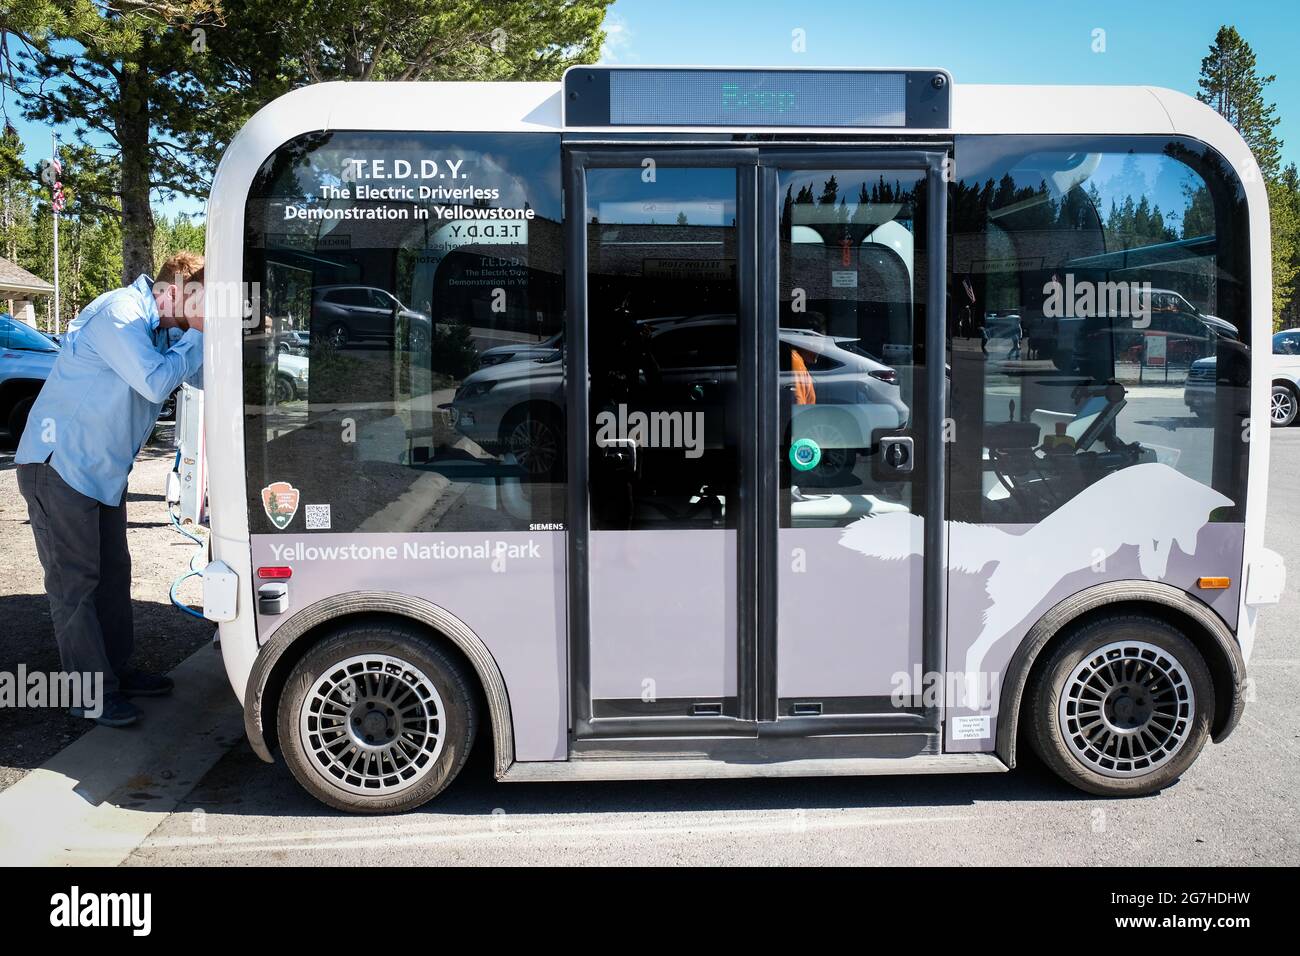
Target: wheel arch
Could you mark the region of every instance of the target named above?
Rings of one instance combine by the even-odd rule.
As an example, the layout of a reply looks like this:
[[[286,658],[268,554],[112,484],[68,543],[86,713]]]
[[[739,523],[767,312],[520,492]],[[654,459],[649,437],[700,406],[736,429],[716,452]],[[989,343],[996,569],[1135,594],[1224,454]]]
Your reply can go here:
[[[1294,394],[1300,397],[1300,383],[1295,379],[1283,374],[1275,373],[1272,379],[1272,386],[1280,386],[1288,388]]]
[[[533,396],[525,399],[509,407],[501,417],[501,423],[498,429],[499,440],[505,441],[509,428],[525,417],[530,409],[537,409],[553,417],[562,428],[564,424],[564,412],[562,406],[547,398]]]
[[[1054,606],[1035,623],[1013,654],[1001,684],[995,752],[1010,767],[1015,767],[1018,732],[1026,690],[1039,662],[1047,660],[1046,651],[1078,625],[1101,616],[1116,613],[1145,613],[1158,617],[1179,629],[1198,647],[1211,673],[1215,691],[1215,710],[1211,724],[1211,737],[1216,743],[1226,739],[1238,723],[1244,706],[1243,687],[1247,670],[1238,644],[1228,626],[1209,606],[1170,584],[1141,580],[1125,580],[1100,584],[1083,590]]]
[[[276,745],[274,712],[290,671],[308,650],[329,635],[338,625],[368,617],[380,616],[418,624],[459,655],[471,667],[487,705],[488,717],[492,727],[495,775],[499,778],[514,761],[514,734],[507,690],[498,665],[482,640],[461,619],[429,601],[395,592],[355,592],[328,597],[300,610],[282,624],[260,650],[249,675],[244,700],[245,731],[255,753],[266,762],[274,762],[272,748]]]
[[[44,379],[24,377],[17,377],[0,381],[0,415],[6,418],[14,405],[23,398],[32,397],[38,395],[44,383]]]

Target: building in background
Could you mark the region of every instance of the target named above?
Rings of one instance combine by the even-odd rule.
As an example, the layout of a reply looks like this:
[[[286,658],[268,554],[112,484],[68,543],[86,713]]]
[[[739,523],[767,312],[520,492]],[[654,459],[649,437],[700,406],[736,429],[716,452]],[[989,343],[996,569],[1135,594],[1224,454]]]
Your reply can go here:
[[[35,296],[51,296],[55,290],[53,285],[6,259],[0,257],[0,303],[14,318],[36,328],[36,315],[34,302]]]

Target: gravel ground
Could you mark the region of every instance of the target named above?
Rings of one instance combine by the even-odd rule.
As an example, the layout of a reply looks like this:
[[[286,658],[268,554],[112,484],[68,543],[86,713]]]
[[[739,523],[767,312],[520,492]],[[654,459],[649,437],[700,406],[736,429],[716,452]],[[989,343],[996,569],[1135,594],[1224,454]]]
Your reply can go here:
[[[156,672],[168,672],[212,636],[213,626],[175,610],[167,594],[172,579],[187,568],[195,546],[169,527],[164,497],[165,481],[172,462],[171,427],[165,424],[141,453],[128,485],[128,540],[133,562],[132,587],[136,639],[135,664]],[[58,670],[59,662],[43,580],[24,500],[18,492],[13,445],[7,433],[0,432],[0,671],[14,673],[21,662],[29,672]],[[92,723],[55,708],[0,708],[0,791],[9,786],[91,728]],[[200,585],[194,578],[181,588],[182,598],[196,603],[201,601]]]

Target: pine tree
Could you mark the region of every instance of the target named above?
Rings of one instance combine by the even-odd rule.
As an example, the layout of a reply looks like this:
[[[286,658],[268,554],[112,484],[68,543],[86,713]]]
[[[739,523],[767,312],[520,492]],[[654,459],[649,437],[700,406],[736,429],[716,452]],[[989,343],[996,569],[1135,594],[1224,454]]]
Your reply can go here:
[[[1235,127],[1252,150],[1257,164],[1267,180],[1273,180],[1280,172],[1282,142],[1274,135],[1278,119],[1275,104],[1265,104],[1264,89],[1276,79],[1275,75],[1261,76],[1256,69],[1256,57],[1252,49],[1234,27],[1225,25],[1220,28],[1207,54],[1202,60],[1198,99],[1210,105]]]
[[[1270,212],[1274,238],[1273,270],[1275,329],[1300,327],[1300,175],[1295,164],[1291,163],[1282,172],[1275,183],[1269,184]]]
[[[179,193],[198,196],[207,191],[204,170],[215,116],[203,103],[205,85],[195,79],[208,65],[190,30],[218,16],[215,0],[142,0],[119,6],[87,0],[31,0],[10,10],[4,21],[15,69],[10,78],[19,91],[27,118],[58,127],[73,126],[81,142],[111,143],[118,166],[123,266],[122,280],[129,281],[152,267],[153,218],[150,194],[166,197]]]
[[[105,3],[100,0],[25,0],[0,7],[0,73],[18,92],[30,120],[75,128],[83,141],[112,144],[120,164],[123,277],[127,282],[154,267],[152,196],[205,195],[219,155],[250,115],[272,98],[307,83],[331,80],[556,80],[569,65],[595,61],[604,38],[601,26],[609,0],[360,0],[132,0],[128,3]]]
[[[21,265],[29,259],[34,239],[34,224],[32,209],[35,193],[35,177],[24,161],[23,143],[11,127],[6,127],[0,137],[0,256]],[[12,299],[0,299],[0,311],[11,313],[15,305]]]
[[[1279,121],[1275,104],[1264,103],[1264,89],[1277,78],[1257,73],[1255,53],[1233,26],[1220,27],[1207,55],[1202,61],[1198,98],[1213,107],[1235,127],[1250,148],[1266,184],[1270,201],[1273,272],[1273,312],[1275,327],[1280,323],[1294,293],[1297,247],[1300,242],[1300,217],[1296,213],[1297,194],[1289,189],[1281,174],[1281,141],[1274,132]]]

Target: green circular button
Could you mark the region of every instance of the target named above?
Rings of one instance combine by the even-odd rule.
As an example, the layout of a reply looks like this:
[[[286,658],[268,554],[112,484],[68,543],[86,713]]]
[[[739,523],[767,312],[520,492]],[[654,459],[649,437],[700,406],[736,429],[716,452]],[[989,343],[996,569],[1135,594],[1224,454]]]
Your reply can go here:
[[[821,449],[815,441],[807,438],[801,438],[794,442],[789,451],[789,458],[793,467],[800,471],[809,471],[817,467],[821,459]]]

